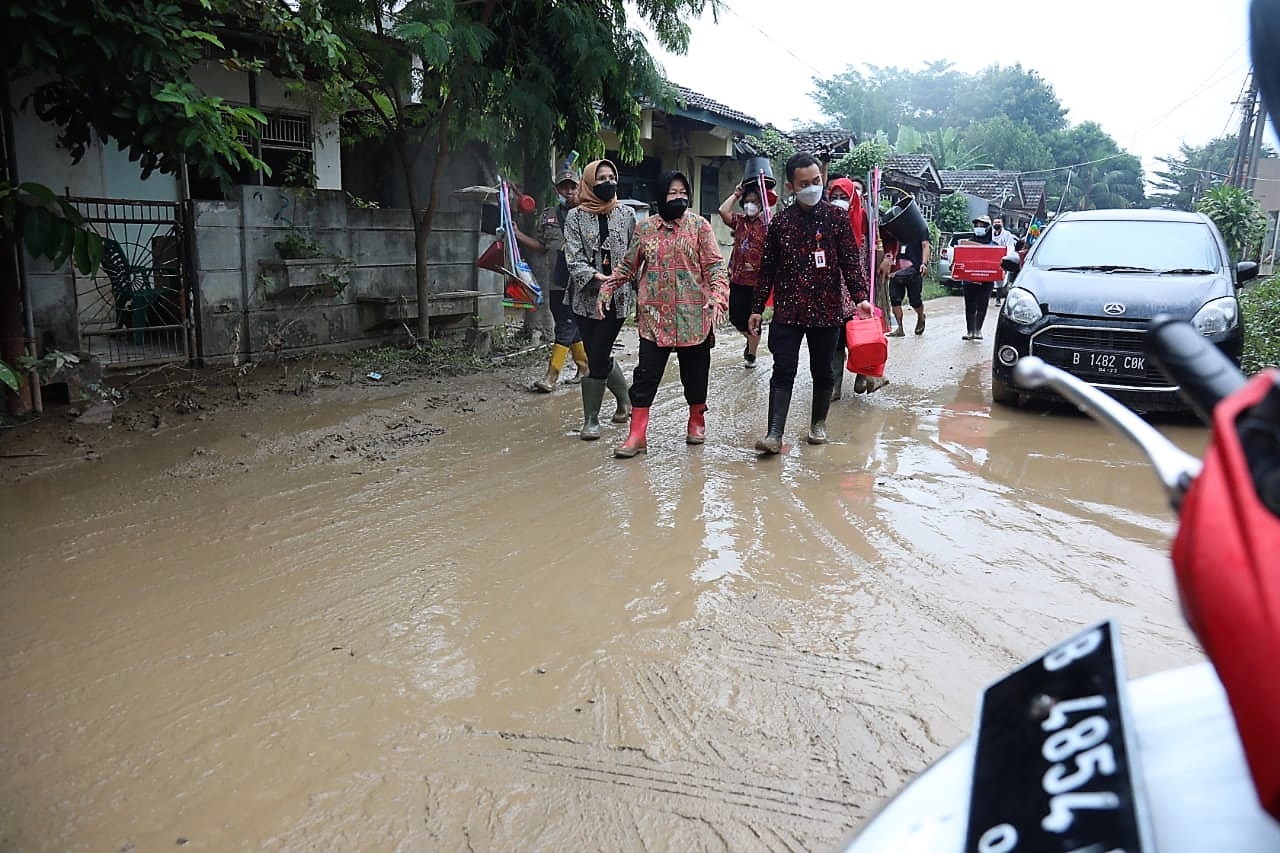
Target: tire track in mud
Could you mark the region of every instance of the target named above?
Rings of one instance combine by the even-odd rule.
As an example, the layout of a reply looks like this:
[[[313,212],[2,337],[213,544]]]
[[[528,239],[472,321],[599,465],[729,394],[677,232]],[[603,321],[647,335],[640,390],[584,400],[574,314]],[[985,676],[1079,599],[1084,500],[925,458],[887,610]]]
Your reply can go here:
[[[504,732],[475,732],[467,741],[464,772],[472,785],[479,783],[494,797],[505,801],[505,792],[538,788],[542,807],[550,817],[558,814],[565,801],[579,799],[609,803],[608,812],[631,814],[630,831],[620,831],[629,822],[600,820],[599,807],[591,824],[572,827],[572,838],[559,840],[581,842],[588,849],[712,849],[719,845],[680,846],[681,839],[700,835],[703,828],[728,849],[760,848],[775,850],[815,849],[842,837],[864,812],[834,791],[817,789],[812,778],[750,780],[733,768],[684,758],[657,761],[637,747],[603,745],[562,738]],[[433,785],[448,786],[452,773],[436,768]],[[640,845],[625,845],[627,838],[643,840]],[[671,826],[669,816],[681,818],[681,825]],[[434,831],[448,833],[447,826]]]

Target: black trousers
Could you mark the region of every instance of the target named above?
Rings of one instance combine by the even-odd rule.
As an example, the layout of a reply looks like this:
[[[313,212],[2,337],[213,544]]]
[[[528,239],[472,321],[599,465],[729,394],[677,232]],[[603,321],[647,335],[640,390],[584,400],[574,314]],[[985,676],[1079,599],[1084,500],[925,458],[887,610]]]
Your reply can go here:
[[[554,321],[554,342],[565,347],[569,347],[582,339],[574,314],[570,306],[564,302],[565,290],[554,290],[550,292],[549,305]]]
[[[889,284],[890,303],[892,307],[901,307],[905,297],[913,309],[918,311],[923,309],[922,289],[923,281],[920,274],[903,277],[890,277]]]
[[[587,353],[589,366],[589,375],[590,379],[606,380],[613,366],[613,345],[624,323],[624,319],[618,316],[612,305],[603,319],[574,314]]]
[[[715,335],[713,331],[702,343],[683,347],[660,347],[654,342],[644,338],[640,339],[638,364],[634,371],[630,394],[631,405],[636,408],[649,408],[652,403],[672,352],[676,353],[685,399],[690,406],[704,404],[707,399],[712,348]]]
[[[843,327],[811,327],[782,325],[775,321],[769,325],[768,348],[772,356],[773,366],[770,382],[771,389],[789,389],[793,387],[798,368],[800,344],[807,339],[809,352],[810,369],[816,396],[823,393],[829,396],[835,385],[835,374],[833,363],[836,346],[843,332]]]
[[[744,335],[748,333],[748,323],[754,298],[755,287],[750,285],[731,284],[730,288],[728,312],[730,321],[734,327]]]
[[[974,333],[981,332],[984,323],[988,305],[991,301],[993,289],[993,283],[984,283],[964,282],[963,287],[967,333]]]

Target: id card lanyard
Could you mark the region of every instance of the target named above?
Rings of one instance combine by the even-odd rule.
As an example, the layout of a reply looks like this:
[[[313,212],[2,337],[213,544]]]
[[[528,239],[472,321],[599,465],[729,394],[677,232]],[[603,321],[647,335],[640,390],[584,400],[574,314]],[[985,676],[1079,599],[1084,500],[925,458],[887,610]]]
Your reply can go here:
[[[814,265],[816,269],[825,269],[827,265],[826,253],[822,245],[822,240],[823,236],[819,226],[818,230],[815,233],[815,241],[816,247],[812,254]]]

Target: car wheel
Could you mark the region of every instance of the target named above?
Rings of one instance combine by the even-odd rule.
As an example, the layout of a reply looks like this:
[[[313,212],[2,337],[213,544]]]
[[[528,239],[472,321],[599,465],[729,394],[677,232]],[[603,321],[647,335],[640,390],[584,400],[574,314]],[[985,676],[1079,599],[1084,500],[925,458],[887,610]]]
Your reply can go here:
[[[1019,398],[1019,393],[1007,383],[997,377],[993,374],[991,378],[991,391],[993,401],[997,404],[1005,406],[1016,406]]]

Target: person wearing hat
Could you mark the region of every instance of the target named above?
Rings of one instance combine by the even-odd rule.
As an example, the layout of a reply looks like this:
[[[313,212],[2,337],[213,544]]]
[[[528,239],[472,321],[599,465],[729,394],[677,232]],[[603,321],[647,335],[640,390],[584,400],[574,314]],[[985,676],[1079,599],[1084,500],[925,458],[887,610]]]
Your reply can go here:
[[[728,315],[732,325],[747,338],[743,353],[744,367],[755,368],[760,336],[751,332],[748,325],[766,233],[758,180],[744,178],[744,183],[738,185],[730,196],[725,199],[718,211],[722,221],[733,231],[734,241],[728,268],[730,287]],[[771,188],[774,179],[766,175],[765,180],[768,207],[773,208],[778,198]],[[734,211],[735,206],[741,206],[741,212]]]
[[[565,302],[571,307],[582,336],[588,360],[588,376],[581,381],[584,420],[578,436],[583,440],[598,440],[600,435],[599,411],[607,388],[617,400],[612,423],[626,423],[631,413],[626,380],[621,368],[612,355],[613,346],[625,320],[635,309],[635,297],[632,287],[620,287],[614,290],[602,315],[597,313],[597,298],[601,287],[630,248],[635,233],[636,215],[629,206],[618,202],[618,171],[609,159],[590,162],[584,169],[579,187],[579,204],[566,214],[564,227],[566,264],[569,272],[569,286],[565,293]]]
[[[568,356],[571,352],[577,368],[576,375],[568,381],[572,383],[579,382],[588,372],[587,357],[582,338],[571,309],[565,302],[565,292],[569,283],[569,273],[564,254],[564,225],[567,214],[578,204],[578,188],[580,177],[576,171],[567,167],[560,170],[555,177],[555,186],[559,199],[558,203],[543,210],[539,218],[536,237],[529,238],[517,229],[517,238],[523,247],[544,258],[543,269],[538,271],[538,280],[549,282],[548,304],[554,320],[554,340],[546,375],[532,384],[533,389],[543,393],[553,392]]]
[[[978,341],[983,340],[982,329],[987,311],[987,307],[992,297],[994,282],[976,282],[964,281],[963,288],[967,332],[961,339]],[[972,220],[973,232],[972,236],[960,241],[959,245],[995,245],[991,232],[991,219],[985,215],[980,215]]]
[[[730,284],[723,257],[710,222],[689,209],[692,185],[684,173],[670,170],[658,178],[658,213],[643,220],[636,228],[636,236],[626,257],[600,289],[599,302],[602,309],[617,288],[627,288],[637,272],[637,323],[639,335],[639,358],[630,390],[632,414],[628,438],[614,449],[614,457],[630,458],[647,451],[649,413],[671,354],[676,354],[684,396],[689,408],[685,442],[694,446],[705,442],[705,416],[714,333],[729,306]]]

